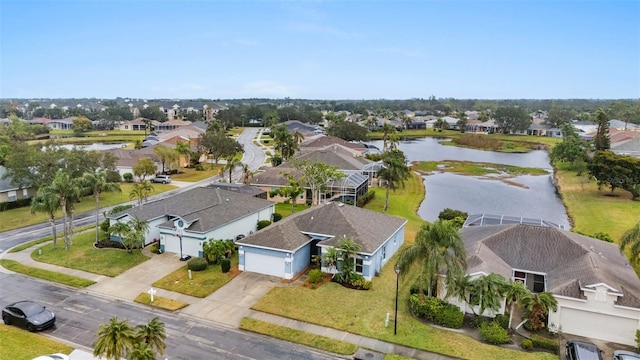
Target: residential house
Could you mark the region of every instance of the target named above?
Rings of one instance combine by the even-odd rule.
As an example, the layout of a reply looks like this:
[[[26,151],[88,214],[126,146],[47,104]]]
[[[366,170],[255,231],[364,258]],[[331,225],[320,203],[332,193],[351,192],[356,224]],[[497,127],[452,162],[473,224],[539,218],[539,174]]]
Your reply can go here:
[[[145,130],[147,127],[147,125],[144,118],[136,118],[136,119],[128,121],[123,122],[118,128],[120,129],[118,130],[133,131],[131,130],[136,131]],[[151,124],[152,129],[151,130],[156,127],[160,124],[160,122],[152,119]]]
[[[156,125],[155,126],[155,130],[160,131],[173,130],[182,127],[190,125],[192,123],[189,121],[185,121],[177,119],[172,119],[164,122],[160,122]]]
[[[406,220],[377,212],[339,203],[332,202],[292,215],[257,232],[237,242],[239,253],[239,269],[243,271],[255,272],[287,279],[293,279],[302,273],[309,267],[314,256],[322,257],[331,247],[335,247],[342,238],[351,238],[362,247],[356,258],[355,271],[367,280],[371,280],[391,258],[403,243]],[[323,262],[322,271],[335,274],[336,269],[327,267]]]
[[[111,222],[127,222],[134,218],[145,221],[149,224],[149,230],[145,235],[144,245],[152,243],[155,239],[159,239],[161,249],[166,252],[179,253],[184,256],[203,257],[202,243],[210,239],[235,239],[237,235],[248,235],[256,231],[258,221],[272,219],[272,215],[275,211],[275,204],[271,202],[238,192],[224,190],[219,188],[198,187],[164,199],[154,201],[107,216]],[[118,237],[112,234],[111,239],[115,241],[120,241]]]
[[[30,198],[36,194],[37,190],[35,187],[26,186],[22,186],[14,184],[12,178],[4,178],[8,170],[4,167],[0,166],[0,203],[11,202]]]
[[[536,222],[529,219],[523,223],[513,223],[464,227],[459,232],[464,240],[467,256],[467,274],[473,278],[494,273],[502,275],[506,279],[523,282],[534,293],[551,292],[558,303],[558,309],[549,314],[547,327],[563,333],[629,345],[635,345],[636,330],[640,330],[640,280],[624,255],[620,251],[617,245],[564,230],[552,225],[542,226],[529,225]],[[467,313],[471,313],[470,305],[459,299],[448,299]],[[505,302],[497,313],[504,313]],[[486,316],[495,316],[490,311]]]
[[[105,151],[110,153],[117,158],[116,167],[121,177],[126,173],[130,173],[133,174],[133,167],[141,158],[150,158],[156,165],[156,171],[160,171],[161,165],[159,160],[153,151],[153,147],[147,147],[140,149],[128,150],[120,148],[105,150]],[[141,179],[134,177],[135,182]]]

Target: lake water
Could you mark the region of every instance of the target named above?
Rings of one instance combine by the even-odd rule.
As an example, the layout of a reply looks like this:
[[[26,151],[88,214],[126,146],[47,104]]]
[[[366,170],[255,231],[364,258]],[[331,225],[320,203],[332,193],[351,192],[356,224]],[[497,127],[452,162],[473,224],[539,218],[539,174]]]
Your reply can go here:
[[[552,168],[546,151],[538,150],[520,154],[495,152],[440,145],[441,140],[430,138],[423,138],[407,141],[401,141],[398,148],[406,154],[409,161],[428,161],[461,160],[477,162],[484,162],[547,169],[551,174],[539,176],[526,175],[507,179],[520,185],[513,185],[497,179],[459,175],[451,173],[437,173],[425,176],[426,197],[420,206],[418,213],[425,220],[434,221],[442,209],[447,208],[465,211],[471,215],[483,213],[544,219],[562,225],[568,230],[570,227],[568,217],[562,202],[556,193],[551,172]],[[369,143],[382,149],[382,141],[374,141]]]

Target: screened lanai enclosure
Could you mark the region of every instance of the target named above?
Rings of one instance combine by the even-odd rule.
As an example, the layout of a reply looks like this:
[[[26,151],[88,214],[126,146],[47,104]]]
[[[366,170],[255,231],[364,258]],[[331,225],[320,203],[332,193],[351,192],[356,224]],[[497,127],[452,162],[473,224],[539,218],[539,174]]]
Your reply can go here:
[[[326,191],[321,196],[321,201],[322,203],[330,201],[337,201],[356,204],[359,197],[365,195],[368,191],[368,183],[369,185],[368,177],[356,171],[343,171],[346,177],[336,180],[329,180],[326,185]]]
[[[469,215],[462,227],[493,225],[514,224],[519,224],[540,226],[553,227],[565,230],[564,226],[556,223],[541,219],[513,216],[502,215],[486,214],[481,214]]]

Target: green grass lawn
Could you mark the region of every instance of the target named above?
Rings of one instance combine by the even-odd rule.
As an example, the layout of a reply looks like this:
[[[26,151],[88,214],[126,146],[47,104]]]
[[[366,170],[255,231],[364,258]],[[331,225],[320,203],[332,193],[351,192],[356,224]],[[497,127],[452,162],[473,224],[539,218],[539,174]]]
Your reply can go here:
[[[231,259],[232,272],[226,273],[222,273],[221,268],[219,264],[206,266],[208,267],[202,271],[192,271],[192,279],[188,279],[188,270],[186,265],[152,284],[152,286],[159,288],[184,294],[200,298],[206,297],[227,283],[234,278],[237,272],[232,270],[238,265],[238,257],[236,253]]]
[[[385,266],[378,277],[374,278],[372,289],[367,291],[352,290],[335,283],[326,283],[316,289],[310,289],[302,286],[282,287],[275,287],[255,305],[252,309],[300,320],[390,342],[444,354],[470,359],[557,359],[557,356],[546,353],[526,353],[502,348],[481,343],[463,334],[445,330],[440,330],[424,324],[411,316],[407,303],[409,288],[417,273],[401,276],[398,322],[398,334],[394,336],[392,326],[384,327],[386,313],[394,313],[396,277],[393,267],[397,254]],[[406,187],[390,194],[387,214],[408,218],[405,233],[405,244],[412,244],[418,229],[424,222],[417,214],[417,209],[423,199],[424,190],[422,178],[414,174],[406,183]],[[375,188],[376,196],[366,207],[373,210],[381,211],[384,205],[385,188]],[[333,306],[327,304],[327,299],[336,299],[340,303]]]
[[[181,168],[179,174],[175,174],[171,175],[172,180],[190,182],[196,182],[218,175],[222,169],[222,165],[213,165],[213,170],[210,165],[204,164],[205,170],[201,171],[197,171],[193,168]]]
[[[26,266],[14,260],[0,259],[0,265],[9,270],[29,276],[70,286],[77,288],[83,288],[95,284],[95,282],[90,280],[43,269]]]
[[[30,207],[24,207],[0,212],[0,232],[36,224],[49,221],[48,214],[42,213],[31,214]],[[102,193],[100,201],[100,207],[107,207],[131,201],[129,196],[130,192],[133,187],[133,183],[120,183],[122,192],[118,192]],[[75,204],[75,213],[77,214],[95,210],[95,201],[93,196],[86,196],[80,202]],[[154,191],[149,195],[152,195],[168,191],[177,188],[169,184],[152,184]],[[57,223],[61,223],[62,215],[62,211],[57,211],[56,218]]]
[[[276,203],[275,208],[275,212],[281,214],[283,217],[283,219],[291,215],[292,215],[292,206],[291,204],[281,203]],[[310,206],[302,204],[295,204],[294,207],[294,213],[296,213],[304,210],[309,208]]]
[[[64,267],[86,271],[92,273],[113,277],[149,259],[140,250],[134,250],[131,254],[124,250],[116,249],[97,249],[92,246],[95,240],[95,231],[89,231],[84,233],[75,235],[73,239],[73,244],[67,252],[64,248],[64,243],[62,239],[58,239],[57,249],[53,250],[53,243],[37,248],[42,250],[42,254],[38,255],[38,250],[34,250],[31,255],[34,260]]]
[[[0,347],[0,359],[7,360],[29,360],[44,354],[60,353],[69,354],[73,351],[72,347],[36,333],[32,333],[13,326],[8,326],[0,323],[0,339],[2,339]]]
[[[152,304],[150,294],[146,293],[140,293],[134,300],[134,302],[159,308],[170,311],[176,311],[185,307],[190,304],[184,302],[167,298],[156,296],[154,296],[154,300]]]

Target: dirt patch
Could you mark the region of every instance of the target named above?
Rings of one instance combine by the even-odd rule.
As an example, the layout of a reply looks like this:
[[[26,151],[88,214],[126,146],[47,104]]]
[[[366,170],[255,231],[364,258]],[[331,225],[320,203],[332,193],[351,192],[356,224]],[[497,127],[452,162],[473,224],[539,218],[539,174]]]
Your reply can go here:
[[[333,274],[324,273],[322,281],[317,283],[311,283],[307,278],[302,284],[302,286],[308,288],[312,289],[316,289],[323,285],[324,284],[332,281]]]
[[[238,266],[233,266],[227,273],[228,276],[233,277],[234,277],[241,273],[242,271],[239,270]]]

